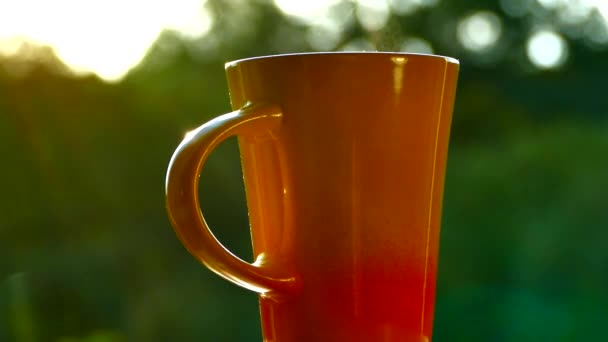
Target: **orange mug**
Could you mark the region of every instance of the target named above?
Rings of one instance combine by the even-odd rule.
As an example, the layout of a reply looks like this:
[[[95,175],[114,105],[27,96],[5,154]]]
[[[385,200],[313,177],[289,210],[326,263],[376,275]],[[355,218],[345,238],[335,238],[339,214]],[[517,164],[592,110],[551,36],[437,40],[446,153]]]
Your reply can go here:
[[[458,61],[449,57],[398,53],[364,52],[360,53],[308,53],[251,58],[227,63],[226,70],[233,112],[219,116],[187,134],[171,159],[166,180],[167,207],[173,227],[189,252],[210,269],[224,278],[259,294],[263,341],[339,341],[431,341],[441,210],[450,126],[459,66]],[[217,241],[204,219],[199,206],[198,179],[202,167],[212,150],[226,138],[238,134],[253,244],[254,262],[248,263],[233,255]]]

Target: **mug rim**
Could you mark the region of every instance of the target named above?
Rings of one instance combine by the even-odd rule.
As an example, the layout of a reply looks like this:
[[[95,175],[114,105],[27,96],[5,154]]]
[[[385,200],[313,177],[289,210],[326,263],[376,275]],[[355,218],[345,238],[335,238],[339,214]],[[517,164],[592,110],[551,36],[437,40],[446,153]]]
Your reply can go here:
[[[240,64],[252,61],[271,59],[288,58],[308,56],[336,56],[341,55],[364,56],[379,55],[395,57],[410,57],[428,59],[442,59],[448,63],[459,65],[460,63],[458,59],[451,57],[442,55],[419,53],[400,52],[378,51],[337,51],[333,52],[308,52],[294,53],[278,54],[257,56],[244,58],[231,61],[225,63],[225,68],[235,67]]]

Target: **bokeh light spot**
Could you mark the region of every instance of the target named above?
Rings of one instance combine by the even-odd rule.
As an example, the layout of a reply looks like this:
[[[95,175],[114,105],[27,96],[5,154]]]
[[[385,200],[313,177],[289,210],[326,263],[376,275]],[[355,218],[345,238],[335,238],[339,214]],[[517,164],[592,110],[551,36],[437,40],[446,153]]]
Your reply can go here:
[[[335,24],[330,21],[310,26],[305,37],[312,48],[318,51],[328,51],[333,50],[340,41],[342,37],[342,31],[339,25]]]
[[[290,0],[274,0],[274,4],[286,15],[304,23],[309,24],[321,17],[326,16],[329,9],[340,2],[340,0],[296,0],[298,1]]]
[[[582,23],[587,20],[595,7],[588,3],[580,1],[570,1],[561,6],[559,11],[558,16],[561,22],[572,25],[577,25]]]
[[[383,28],[387,23],[390,13],[390,9],[386,0],[358,0],[357,13],[357,18],[363,27],[368,31],[377,31]]]
[[[343,46],[342,46],[340,50],[345,51],[373,51],[377,50],[374,46],[369,40],[361,38],[357,38],[350,41]]]
[[[560,7],[564,5],[569,1],[567,0],[536,0],[540,5],[548,9],[554,9]]]
[[[457,36],[461,44],[468,49],[477,52],[482,52],[494,46],[500,37],[502,29],[502,25],[498,16],[491,12],[487,11],[479,11],[461,20],[457,28]]]
[[[592,44],[599,45],[604,45],[608,44],[608,23],[597,21],[589,23],[585,26],[585,34]]]
[[[395,13],[403,15],[411,14],[424,7],[430,7],[434,6],[438,4],[439,0],[387,0],[391,8]]]
[[[607,27],[608,27],[608,1],[602,0],[596,0],[595,8],[596,8],[600,15],[601,15],[604,22],[603,24]]]
[[[568,49],[565,39],[557,33],[551,30],[541,30],[536,32],[528,39],[527,46],[527,55],[531,62],[537,67],[543,69],[549,69],[556,68],[564,64],[567,59]]]
[[[433,54],[433,48],[429,42],[421,38],[412,37],[404,40],[401,46],[401,51],[406,52],[414,53],[429,54]]]

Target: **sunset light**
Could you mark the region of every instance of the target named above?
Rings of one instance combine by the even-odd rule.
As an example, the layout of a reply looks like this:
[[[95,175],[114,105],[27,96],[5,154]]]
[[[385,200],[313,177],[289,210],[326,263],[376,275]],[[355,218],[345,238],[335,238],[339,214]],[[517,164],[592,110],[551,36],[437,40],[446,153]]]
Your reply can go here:
[[[19,52],[19,48],[24,41],[52,47],[56,55],[76,73],[88,73],[92,72],[109,81],[117,81],[144,57],[149,48],[164,29],[176,30],[185,36],[196,37],[205,34],[212,26],[212,18],[205,9],[203,0],[184,0],[176,2],[164,1],[152,1],[92,0],[88,1],[66,0],[47,1],[43,0],[26,0],[0,2],[0,55],[11,55]]]

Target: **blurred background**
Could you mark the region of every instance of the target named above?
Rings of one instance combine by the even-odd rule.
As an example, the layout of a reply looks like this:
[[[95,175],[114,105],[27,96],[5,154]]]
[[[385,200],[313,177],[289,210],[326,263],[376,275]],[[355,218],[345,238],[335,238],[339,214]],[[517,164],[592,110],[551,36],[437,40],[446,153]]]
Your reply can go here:
[[[608,341],[608,92],[608,0],[283,0],[85,1],[3,0],[0,4],[0,145],[2,198],[0,204],[0,341],[114,342],[119,341],[261,341],[256,296],[217,277],[195,261],[179,243],[168,222],[164,206],[164,175],[172,152],[187,131],[230,108],[222,64],[228,61],[249,56],[308,51],[372,50],[435,53],[457,57],[462,64],[453,124],[444,208],[434,341]],[[231,139],[215,152],[206,168],[200,189],[214,195],[204,197],[203,209],[218,238],[244,259],[252,260],[237,144]]]

